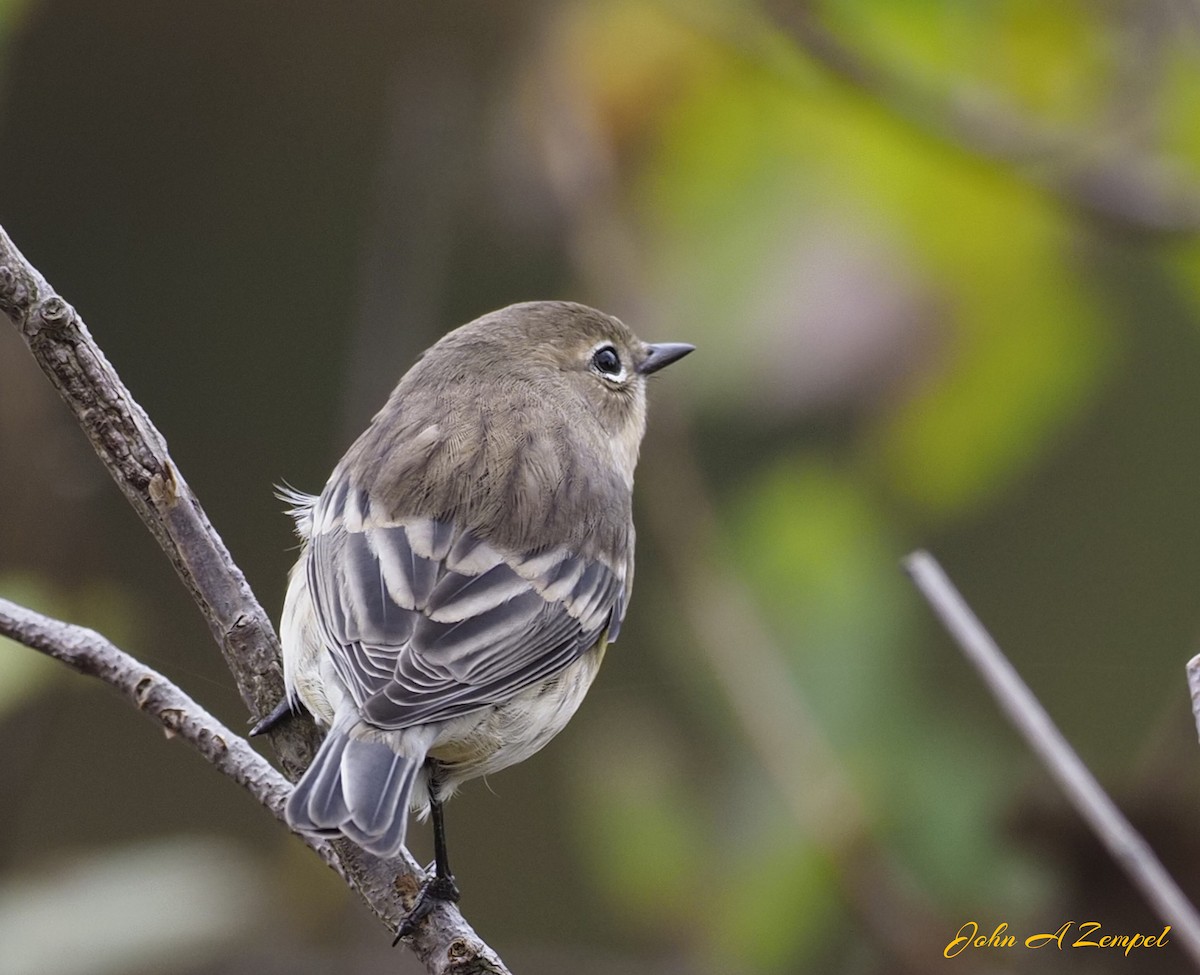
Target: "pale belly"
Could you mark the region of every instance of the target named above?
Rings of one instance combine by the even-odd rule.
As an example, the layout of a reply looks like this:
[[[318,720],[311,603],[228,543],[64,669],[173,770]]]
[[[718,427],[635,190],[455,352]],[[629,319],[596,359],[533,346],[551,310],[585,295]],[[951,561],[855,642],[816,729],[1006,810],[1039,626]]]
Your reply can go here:
[[[504,703],[446,722],[428,752],[441,764],[441,780],[447,795],[468,779],[492,773],[524,760],[539,750],[563,729],[580,705],[601,664],[605,648],[602,643],[552,678],[524,690]]]

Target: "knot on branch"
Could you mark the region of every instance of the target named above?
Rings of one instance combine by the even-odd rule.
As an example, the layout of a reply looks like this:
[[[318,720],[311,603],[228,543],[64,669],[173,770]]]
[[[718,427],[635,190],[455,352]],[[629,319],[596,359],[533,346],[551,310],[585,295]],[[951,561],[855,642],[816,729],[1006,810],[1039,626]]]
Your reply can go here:
[[[154,473],[150,478],[146,487],[150,497],[156,506],[170,508],[178,502],[178,487],[173,468],[169,460],[164,462],[162,471]]]
[[[501,975],[505,970],[497,967],[474,946],[464,938],[458,937],[451,941],[446,949],[447,966],[445,970],[462,975]]]
[[[202,752],[214,759],[224,756],[229,750],[228,744],[224,737],[206,728],[200,728],[197,734],[197,743],[201,748]],[[180,720],[187,716],[180,711]]]
[[[74,326],[76,315],[74,308],[59,295],[52,294],[35,307],[24,324],[24,331],[28,338],[32,339],[44,330],[51,332],[65,332]]]
[[[134,688],[134,697],[136,706],[142,710],[146,709],[148,698],[155,688],[155,681],[153,676],[148,675],[141,678],[136,684]]]
[[[478,956],[462,938],[455,938],[448,946],[446,950],[448,963],[451,970],[460,969],[472,963]]]
[[[166,737],[171,740],[179,734],[188,714],[181,708],[162,708],[158,713],[158,719],[162,725]]]

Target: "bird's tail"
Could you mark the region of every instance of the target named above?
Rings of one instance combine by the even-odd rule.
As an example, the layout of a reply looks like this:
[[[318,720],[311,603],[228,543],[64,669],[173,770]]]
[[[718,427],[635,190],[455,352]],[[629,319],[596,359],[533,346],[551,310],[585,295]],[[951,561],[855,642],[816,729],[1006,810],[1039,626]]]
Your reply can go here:
[[[404,845],[410,796],[423,759],[399,754],[382,741],[357,739],[335,725],[323,742],[314,760],[297,784],[286,806],[286,817],[290,826],[297,831],[320,836],[344,835],[372,854],[382,857],[395,856]]]

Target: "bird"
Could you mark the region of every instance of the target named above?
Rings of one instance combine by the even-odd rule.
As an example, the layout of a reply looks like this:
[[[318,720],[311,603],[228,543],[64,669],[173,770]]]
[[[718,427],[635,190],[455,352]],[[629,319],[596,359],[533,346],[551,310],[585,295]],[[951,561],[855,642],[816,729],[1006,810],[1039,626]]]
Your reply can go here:
[[[280,627],[285,697],[251,732],[260,735],[302,706],[328,732],[287,802],[284,816],[293,830],[315,837],[345,836],[373,855],[391,858],[404,847],[409,811],[433,820],[435,860],[395,938],[409,935],[438,902],[460,899],[446,849],[443,804],[464,782],[526,760],[560,732],[579,707],[626,615],[634,576],[633,478],[646,423],[646,379],[695,349],[690,343],[643,343],[623,321],[584,305],[559,300],[512,304],[451,331],[426,351],[400,380],[387,402],[335,467],[319,496],[284,488],[302,547],[289,578]]]

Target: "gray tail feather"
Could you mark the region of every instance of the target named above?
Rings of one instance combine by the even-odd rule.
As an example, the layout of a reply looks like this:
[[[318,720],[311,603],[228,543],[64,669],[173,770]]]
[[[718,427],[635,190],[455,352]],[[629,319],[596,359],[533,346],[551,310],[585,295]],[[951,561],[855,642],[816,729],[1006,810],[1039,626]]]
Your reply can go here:
[[[398,754],[383,742],[359,740],[334,727],[325,738],[313,762],[297,784],[286,806],[286,818],[292,828],[301,832],[325,836],[343,834],[369,852],[381,857],[395,856],[404,845],[410,796],[422,760]]]

